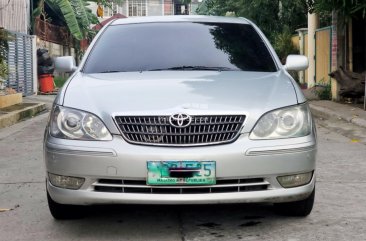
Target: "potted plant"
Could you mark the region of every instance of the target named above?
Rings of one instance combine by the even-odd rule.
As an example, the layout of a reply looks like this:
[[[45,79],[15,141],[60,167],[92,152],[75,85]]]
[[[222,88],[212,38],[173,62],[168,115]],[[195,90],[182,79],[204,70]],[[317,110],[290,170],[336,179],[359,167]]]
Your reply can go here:
[[[6,64],[4,60],[0,58],[0,93],[3,93],[5,88],[5,83],[8,73],[7,65]]]
[[[8,107],[9,106],[23,102],[22,101],[22,94],[18,93],[14,90],[10,88],[6,88],[5,86],[5,82],[8,77],[9,72],[8,71],[8,66],[5,60],[7,55],[8,45],[8,41],[12,39],[10,35],[5,29],[1,28],[0,29],[0,108]]]
[[[9,37],[8,33],[4,28],[0,28],[0,94],[3,93],[4,93],[5,85],[5,80],[7,79],[8,73],[8,69],[7,64],[5,61],[7,55],[8,43]]]

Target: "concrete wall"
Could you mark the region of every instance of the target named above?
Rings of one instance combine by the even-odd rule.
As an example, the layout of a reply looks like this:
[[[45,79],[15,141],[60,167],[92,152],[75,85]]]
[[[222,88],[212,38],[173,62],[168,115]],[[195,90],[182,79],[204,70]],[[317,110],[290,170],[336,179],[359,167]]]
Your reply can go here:
[[[23,33],[27,35],[30,24],[30,0],[0,0],[0,27],[13,31]]]
[[[75,52],[73,48],[66,47],[61,45],[37,39],[36,44],[37,49],[42,48],[44,48],[48,50],[51,57],[55,57],[72,55],[73,57],[75,54]]]
[[[173,0],[164,0],[164,15],[173,15],[174,13],[174,7],[172,1]]]
[[[150,16],[160,16],[164,15],[163,10],[163,1],[159,0],[148,0],[147,3],[147,15]]]

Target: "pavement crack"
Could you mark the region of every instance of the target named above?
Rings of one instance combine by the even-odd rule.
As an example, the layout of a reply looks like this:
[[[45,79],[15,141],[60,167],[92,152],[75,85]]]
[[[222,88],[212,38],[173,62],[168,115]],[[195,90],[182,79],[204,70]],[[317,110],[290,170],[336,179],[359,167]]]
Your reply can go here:
[[[178,213],[178,219],[179,231],[181,239],[181,241],[186,241],[185,234],[184,226],[183,224],[182,213],[180,210]]]
[[[329,183],[344,184],[366,184],[366,181],[334,181],[320,180],[315,181],[318,183]]]
[[[0,182],[0,185],[16,185],[23,184],[21,185],[28,184],[42,184],[45,182],[43,181],[33,181],[29,182]]]

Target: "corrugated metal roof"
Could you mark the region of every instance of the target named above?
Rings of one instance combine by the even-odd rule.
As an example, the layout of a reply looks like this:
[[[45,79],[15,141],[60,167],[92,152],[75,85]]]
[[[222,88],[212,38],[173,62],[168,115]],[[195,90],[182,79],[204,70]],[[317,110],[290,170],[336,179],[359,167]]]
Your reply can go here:
[[[27,34],[28,32],[28,28],[30,24],[30,0],[0,0],[0,26],[8,30],[14,31]]]

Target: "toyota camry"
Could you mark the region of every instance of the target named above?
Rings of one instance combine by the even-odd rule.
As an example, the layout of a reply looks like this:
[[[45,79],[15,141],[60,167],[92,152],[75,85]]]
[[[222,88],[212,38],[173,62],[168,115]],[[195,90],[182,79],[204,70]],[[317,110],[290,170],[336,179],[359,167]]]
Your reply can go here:
[[[74,57],[66,56],[58,58],[55,64],[58,71],[72,73],[55,100],[45,133],[44,150],[48,204],[53,218],[60,219],[80,217],[84,206],[99,204],[150,204],[173,205],[270,202],[278,212],[289,215],[306,216],[312,211],[315,192],[316,131],[308,105],[300,89],[288,72],[307,69],[308,61],[305,56],[291,55],[287,57],[286,64],[282,65],[269,42],[255,24],[244,18],[194,16],[172,16],[167,17],[143,17],[114,20],[102,29],[90,45],[79,65],[75,65]]]

